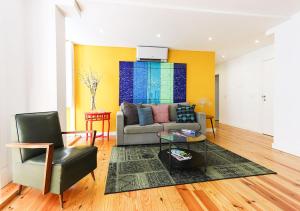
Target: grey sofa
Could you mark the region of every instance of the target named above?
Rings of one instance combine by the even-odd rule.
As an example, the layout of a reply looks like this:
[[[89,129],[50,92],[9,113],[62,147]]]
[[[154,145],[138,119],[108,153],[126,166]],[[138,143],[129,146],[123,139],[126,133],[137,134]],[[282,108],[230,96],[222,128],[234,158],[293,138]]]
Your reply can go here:
[[[116,120],[117,124],[117,146],[124,145],[149,144],[159,143],[158,132],[171,130],[172,129],[186,129],[199,130],[199,128],[204,135],[206,131],[206,117],[205,113],[197,112],[196,115],[197,122],[193,123],[176,123],[176,117],[177,119],[176,110],[178,104],[169,104],[169,116],[170,122],[166,123],[155,123],[151,125],[141,126],[137,124],[135,125],[124,125],[124,115],[122,109],[117,112]]]

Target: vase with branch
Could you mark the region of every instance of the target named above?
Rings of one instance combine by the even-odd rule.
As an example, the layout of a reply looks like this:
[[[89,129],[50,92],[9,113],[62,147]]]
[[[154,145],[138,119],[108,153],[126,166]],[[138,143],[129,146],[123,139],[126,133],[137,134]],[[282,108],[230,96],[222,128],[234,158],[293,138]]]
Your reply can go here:
[[[98,86],[100,83],[100,78],[99,74],[95,73],[90,70],[89,72],[84,72],[84,73],[80,75],[80,78],[83,83],[89,90],[91,99],[90,100],[91,104],[90,104],[92,112],[96,110],[96,93]]]
[[[206,112],[207,108],[208,107],[212,104],[211,103],[207,98],[201,98],[200,100],[199,98],[200,111],[202,112]]]

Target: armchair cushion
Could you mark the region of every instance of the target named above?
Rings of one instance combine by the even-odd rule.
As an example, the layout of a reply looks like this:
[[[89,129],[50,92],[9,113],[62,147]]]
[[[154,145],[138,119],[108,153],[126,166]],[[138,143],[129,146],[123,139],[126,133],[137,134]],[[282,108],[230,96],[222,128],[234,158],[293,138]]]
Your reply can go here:
[[[59,121],[58,112],[54,111],[55,112],[45,112],[33,113],[17,114],[15,115],[16,125],[18,135],[18,139],[19,143],[54,143],[54,148],[58,148],[63,147],[63,140]],[[25,161],[40,154],[45,153],[45,149],[21,149],[21,153],[22,161]]]

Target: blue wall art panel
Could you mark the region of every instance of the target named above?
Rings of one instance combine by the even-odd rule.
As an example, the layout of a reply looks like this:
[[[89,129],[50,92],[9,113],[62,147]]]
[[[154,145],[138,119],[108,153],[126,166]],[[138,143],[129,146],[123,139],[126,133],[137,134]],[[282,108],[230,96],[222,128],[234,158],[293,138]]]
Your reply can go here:
[[[134,72],[133,79],[133,102],[137,104],[142,103],[144,103],[144,99],[147,99],[147,93],[148,75],[148,63],[142,62],[137,62],[132,66],[134,67],[133,74]]]
[[[155,104],[159,104],[160,102],[160,86],[161,82],[160,71],[160,63],[156,62],[150,62],[150,68],[148,68],[148,89],[148,96],[147,103]]]
[[[132,103],[133,103],[133,64],[135,63],[131,62],[120,62],[119,69],[120,67],[119,91],[119,96],[120,102],[126,101]],[[122,98],[122,101],[121,100]]]
[[[186,100],[186,64],[172,63],[148,62],[126,62],[120,61],[119,65],[120,73],[120,78],[119,82],[120,87],[119,94],[119,101],[120,105],[124,101],[132,103],[149,103],[158,104],[162,103],[185,102]]]
[[[174,67],[174,86],[173,91],[174,103],[185,102],[186,102],[186,64],[176,64],[175,62]]]

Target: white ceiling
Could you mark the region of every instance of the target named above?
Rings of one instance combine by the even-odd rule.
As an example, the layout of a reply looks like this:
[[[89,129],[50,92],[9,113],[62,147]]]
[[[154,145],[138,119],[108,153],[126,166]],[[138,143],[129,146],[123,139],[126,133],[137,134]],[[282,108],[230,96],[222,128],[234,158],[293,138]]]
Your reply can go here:
[[[300,0],[294,0],[194,0],[82,0],[78,0],[79,5],[82,10],[81,17],[73,16],[66,19],[66,29],[67,39],[76,43],[94,45],[136,47],[138,45],[142,45],[165,46],[174,49],[201,50],[216,51],[217,55],[217,61],[222,62],[273,42],[273,37],[266,37],[265,32],[274,26],[286,20],[298,11],[300,11]],[[208,37],[213,37],[212,41],[208,41]],[[259,39],[259,44],[254,42]],[[160,37],[155,36],[160,33]],[[221,58],[223,54],[226,58]]]

